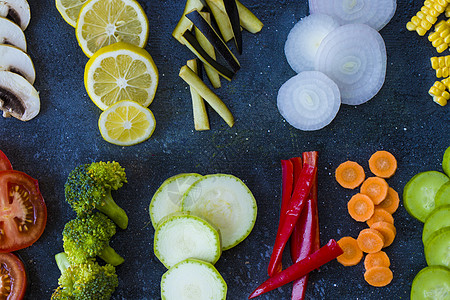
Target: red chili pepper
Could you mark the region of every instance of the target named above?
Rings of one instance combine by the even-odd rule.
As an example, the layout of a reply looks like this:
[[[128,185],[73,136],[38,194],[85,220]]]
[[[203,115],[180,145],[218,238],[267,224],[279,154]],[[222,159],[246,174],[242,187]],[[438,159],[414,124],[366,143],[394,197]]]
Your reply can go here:
[[[301,212],[305,204],[311,189],[312,182],[316,172],[316,167],[305,164],[295,185],[293,193],[284,220],[283,220],[281,229],[277,234],[268,269],[269,276],[273,276],[276,272],[282,258],[282,254],[285,247],[299,218]]]
[[[264,293],[271,291],[303,276],[334,259],[343,253],[343,251],[339,246],[335,240],[331,239],[328,243],[317,251],[310,255],[270,278],[258,287],[247,299],[252,299]]]
[[[318,214],[318,205],[317,201],[318,189],[317,176],[317,172],[316,172],[311,192],[310,191],[311,198],[313,201],[313,206],[315,209],[315,214],[314,212],[316,226],[315,245],[314,251],[318,250],[320,247],[320,232]],[[308,152],[304,152],[303,154],[303,158],[304,162],[310,165],[312,165],[318,168],[318,152],[316,151],[312,151]]]

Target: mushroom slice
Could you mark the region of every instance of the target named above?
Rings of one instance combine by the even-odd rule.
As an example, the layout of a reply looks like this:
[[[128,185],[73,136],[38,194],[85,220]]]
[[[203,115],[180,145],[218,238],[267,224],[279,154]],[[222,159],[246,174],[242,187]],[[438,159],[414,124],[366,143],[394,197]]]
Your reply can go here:
[[[0,16],[10,19],[20,26],[22,30],[26,29],[30,21],[31,16],[29,4],[26,0],[0,0]]]
[[[10,71],[14,73],[18,74],[22,76],[26,79],[32,84],[34,84],[35,78],[35,69],[32,61],[29,55],[17,48],[13,46],[7,45],[0,45],[0,71]]]
[[[26,39],[24,33],[20,27],[15,23],[3,17],[0,17],[0,44],[8,44],[17,47],[26,52],[27,48]]]
[[[9,71],[0,71],[0,109],[3,110],[3,117],[9,117],[11,116],[23,121],[27,121],[32,119],[39,113],[40,107],[40,103],[39,94],[36,90],[26,79],[19,75]]]

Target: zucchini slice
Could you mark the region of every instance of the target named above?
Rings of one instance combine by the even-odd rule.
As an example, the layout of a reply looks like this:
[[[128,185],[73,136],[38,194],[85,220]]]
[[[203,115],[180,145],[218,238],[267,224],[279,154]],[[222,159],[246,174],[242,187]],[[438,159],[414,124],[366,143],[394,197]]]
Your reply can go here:
[[[242,34],[241,30],[239,14],[236,2],[236,0],[223,0],[224,6],[230,22],[233,33],[233,35],[237,50],[239,54],[242,54]]]
[[[441,186],[437,192],[436,191],[435,202],[436,207],[438,207],[444,205],[450,204],[450,181],[448,181],[448,182]]]
[[[448,147],[444,153],[442,164],[443,169],[445,174],[447,174],[447,176],[450,176],[450,147]]]
[[[220,258],[221,252],[221,245],[220,236],[217,230],[209,223],[205,220],[199,217],[190,214],[186,212],[178,212],[165,217],[159,224],[154,235],[154,252],[157,258],[169,269],[176,264],[188,258],[196,258],[214,264]]]
[[[240,21],[241,26],[249,32],[254,34],[262,30],[263,26],[263,23],[246,7],[240,2],[236,0]]]
[[[209,130],[210,128],[208,114],[207,114],[205,102],[195,89],[190,85],[190,90],[192,102],[193,111],[194,127],[196,131]],[[187,65],[194,73],[198,74],[201,79],[199,74],[199,70],[201,70],[201,65],[199,69],[198,63],[198,59],[194,59],[187,61]]]
[[[165,217],[170,214],[181,211],[181,200],[183,195],[194,182],[200,179],[202,175],[195,173],[183,173],[181,174],[175,175],[165,180],[157,190],[151,200],[149,207],[149,211],[153,227],[156,229],[159,222]]]
[[[412,300],[442,299],[448,299],[448,295],[450,294],[450,272],[447,268],[439,266],[430,266],[421,270],[415,277],[412,284],[410,298]]]
[[[222,174],[214,174],[205,176],[193,184],[183,197],[182,202],[182,210],[190,212],[207,220],[219,229],[222,239],[222,250],[230,249],[244,240],[249,235],[253,228],[256,220],[257,212],[257,205],[254,197],[246,185],[238,178],[232,175]]]
[[[233,37],[233,30],[224,6],[223,0],[206,0],[207,5],[212,13],[215,20],[218,28],[223,39],[226,42],[230,41]]]
[[[187,0],[183,14],[173,31],[172,36],[176,39],[182,44],[184,44],[184,40],[181,38],[184,32],[191,29],[193,24],[190,20],[186,18],[186,14],[195,9],[199,10],[199,11],[203,9],[205,6],[204,0]]]
[[[435,209],[427,218],[424,224],[422,235],[422,240],[424,244],[426,244],[430,236],[435,232],[440,229],[445,227],[450,226],[450,205],[445,205]]]
[[[194,299],[197,300],[226,300],[227,290],[226,282],[213,265],[203,261],[195,259],[187,259],[172,267],[162,276],[161,285],[161,299],[166,300]]]
[[[425,256],[428,266],[438,265],[446,267],[450,267],[450,227],[444,227],[431,234],[431,235],[427,240],[424,249]]]

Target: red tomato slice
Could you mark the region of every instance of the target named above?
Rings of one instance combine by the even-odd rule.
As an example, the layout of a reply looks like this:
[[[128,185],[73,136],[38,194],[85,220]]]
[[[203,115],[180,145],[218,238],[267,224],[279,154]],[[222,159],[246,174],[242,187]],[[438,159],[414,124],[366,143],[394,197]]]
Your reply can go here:
[[[12,170],[12,166],[9,160],[5,154],[0,150],[0,171],[7,170]]]
[[[47,211],[45,203],[39,189],[37,180],[22,172],[13,170],[7,170],[5,171],[0,171],[0,253],[5,252],[12,252],[29,246],[39,239],[44,230],[47,219]]]
[[[0,299],[15,300],[19,300],[24,298],[27,284],[27,279],[26,275],[25,268],[22,262],[17,256],[12,253],[0,253]]]

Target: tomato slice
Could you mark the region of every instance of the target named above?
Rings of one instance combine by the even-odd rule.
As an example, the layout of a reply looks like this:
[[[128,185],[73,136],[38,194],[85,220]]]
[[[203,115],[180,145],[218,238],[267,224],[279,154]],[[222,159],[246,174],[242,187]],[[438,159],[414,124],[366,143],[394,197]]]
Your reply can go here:
[[[0,149],[0,171],[7,170],[12,170],[12,166],[9,160],[5,154]]]
[[[47,221],[47,209],[43,198],[40,192],[37,180],[22,172],[13,170],[7,170],[5,171],[0,171],[0,253],[5,252],[10,252],[25,248],[36,242],[43,232]]]
[[[25,268],[22,262],[17,256],[12,253],[0,253],[0,299],[15,300],[19,300],[24,298],[27,284],[27,279],[26,275]]]

